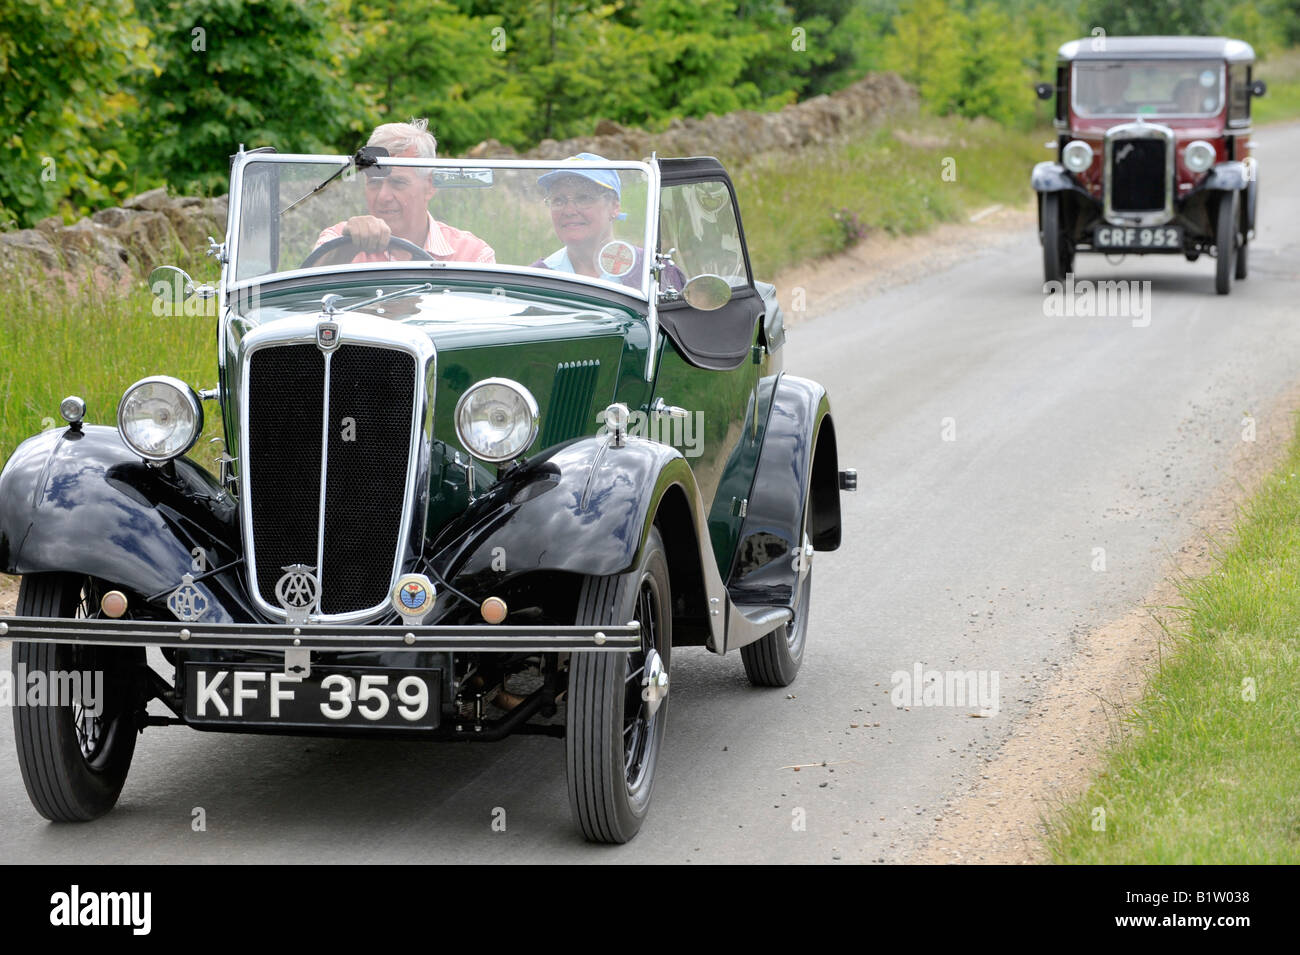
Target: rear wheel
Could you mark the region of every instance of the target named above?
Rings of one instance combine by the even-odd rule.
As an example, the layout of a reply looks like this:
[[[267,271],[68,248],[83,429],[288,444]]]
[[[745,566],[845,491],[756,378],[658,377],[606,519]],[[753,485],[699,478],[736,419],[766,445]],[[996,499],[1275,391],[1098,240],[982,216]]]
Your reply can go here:
[[[783,626],[757,641],[741,648],[741,655],[747,677],[754,686],[781,687],[792,684],[801,666],[806,642],[812,575],[810,548],[805,535],[804,544],[803,568],[796,586],[796,601],[793,608],[793,618]]]
[[[1045,282],[1063,281],[1066,274],[1071,270],[1073,262],[1073,250],[1064,232],[1061,197],[1059,193],[1043,193],[1042,198],[1042,213],[1041,224]]]
[[[641,624],[641,647],[632,653],[578,652],[572,655],[568,684],[566,759],[570,805],[575,822],[590,842],[626,843],[636,835],[647,813],[666,723],[667,682],[671,653],[671,599],[666,555],[657,527],[648,536],[638,568],[629,574],[588,578],[583,584],[576,623],[591,626],[622,624],[634,619]],[[661,676],[652,688],[642,687],[648,677]]]
[[[136,678],[143,663],[142,649],[27,642],[14,644],[13,657],[14,675],[42,673],[47,698],[38,702],[30,699],[28,688],[15,679],[15,692],[34,705],[14,705],[15,746],[23,780],[33,806],[47,819],[66,822],[92,820],[107,813],[116,804],[131,764],[137,735]],[[87,616],[94,601],[93,583],[85,577],[60,574],[24,575],[16,608],[19,616],[72,618]],[[63,698],[63,690],[76,689],[71,698]]]
[[[811,590],[814,551],[808,533],[812,491],[808,491],[805,503],[805,509],[798,545],[790,555],[796,572],[792,618],[784,625],[754,643],[741,647],[741,657],[748,678],[753,685],[765,687],[782,687],[792,684],[801,666],[805,648]]]
[[[1232,279],[1236,266],[1238,214],[1238,198],[1236,192],[1225,192],[1220,195],[1216,218],[1216,269],[1215,288],[1217,294],[1225,295],[1230,292]]]

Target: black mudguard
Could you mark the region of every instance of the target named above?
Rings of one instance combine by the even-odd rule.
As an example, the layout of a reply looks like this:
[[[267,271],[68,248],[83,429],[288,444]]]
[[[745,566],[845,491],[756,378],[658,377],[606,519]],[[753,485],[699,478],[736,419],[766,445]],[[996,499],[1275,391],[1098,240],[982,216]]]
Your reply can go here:
[[[1044,161],[1036,164],[1031,173],[1031,186],[1037,193],[1060,192],[1077,192],[1091,199],[1090,194],[1072,178],[1066,169],[1059,163],[1048,161]]]
[[[729,592],[736,604],[773,606],[791,603],[797,578],[800,535],[807,501],[809,525],[808,535],[815,550],[834,550],[840,545],[841,523],[837,446],[828,397],[822,385],[807,379],[783,374],[777,382],[762,448],[741,529],[740,541],[728,581]]]
[[[597,576],[620,574],[636,566],[660,505],[671,489],[679,489],[686,502],[698,548],[707,545],[709,538],[702,504],[693,473],[680,452],[669,445],[629,436],[622,447],[612,446],[606,436],[582,438],[557,446],[506,473],[458,519],[442,530],[431,546],[435,566],[445,577],[471,593],[492,593],[504,582],[543,570]]]
[[[165,595],[178,585],[184,573],[193,573],[194,548],[203,548],[208,567],[213,570],[237,556],[239,537],[235,503],[205,470],[183,457],[162,467],[149,467],[123,443],[115,428],[85,425],[83,430],[65,429],[44,432],[19,445],[0,473],[0,568],[10,574],[61,572],[93,576],[141,597]],[[211,601],[205,621],[235,622],[253,619],[242,606],[243,599],[212,580],[195,584]]]
[[[1220,163],[1213,167],[1194,191],[1238,191],[1246,188],[1250,180],[1250,175],[1245,163],[1237,160]]]

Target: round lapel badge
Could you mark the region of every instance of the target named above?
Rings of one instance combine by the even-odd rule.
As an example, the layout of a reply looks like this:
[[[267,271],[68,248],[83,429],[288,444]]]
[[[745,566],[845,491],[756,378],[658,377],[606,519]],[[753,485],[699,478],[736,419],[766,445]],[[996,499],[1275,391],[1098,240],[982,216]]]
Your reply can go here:
[[[620,277],[629,273],[635,264],[635,250],[627,241],[615,240],[608,243],[601,248],[598,258],[598,265],[605,274],[616,277]]]

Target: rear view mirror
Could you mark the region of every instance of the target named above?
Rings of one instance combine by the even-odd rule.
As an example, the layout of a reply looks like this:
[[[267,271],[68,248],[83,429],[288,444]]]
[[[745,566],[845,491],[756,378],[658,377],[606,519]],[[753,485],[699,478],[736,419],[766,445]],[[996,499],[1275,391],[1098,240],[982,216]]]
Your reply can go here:
[[[183,270],[172,266],[161,266],[152,270],[149,276],[149,287],[155,297],[169,304],[175,305],[180,304],[194,294],[195,288],[192,278]]]
[[[1267,90],[1267,86],[1265,82],[1261,80],[1256,80],[1251,83],[1249,91],[1251,96],[1258,97],[1264,96]]]
[[[193,296],[204,300],[214,297],[218,293],[214,287],[207,285],[196,286],[190,276],[182,269],[171,266],[160,266],[151,271],[148,282],[150,290],[156,299],[172,306],[180,305]]]
[[[1051,99],[1054,91],[1052,85],[1047,83],[1040,83],[1035,86],[1035,91],[1038,99],[1045,101]]]

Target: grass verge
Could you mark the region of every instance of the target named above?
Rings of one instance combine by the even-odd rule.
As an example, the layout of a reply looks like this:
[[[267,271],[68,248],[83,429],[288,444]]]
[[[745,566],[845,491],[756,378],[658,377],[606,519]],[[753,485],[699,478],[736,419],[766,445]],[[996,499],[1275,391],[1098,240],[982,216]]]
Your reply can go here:
[[[1170,645],[1136,709],[1117,724],[1116,736],[1091,787],[1049,823],[1048,848],[1055,862],[1099,864],[1297,863],[1300,859],[1300,714],[1296,691],[1300,684],[1300,451],[1297,435],[1283,464],[1242,511],[1234,542],[1219,555],[1214,572],[1180,586],[1183,601],[1168,626]]]
[[[912,116],[883,124],[841,141],[809,146],[795,153],[771,153],[758,156],[732,170],[755,274],[768,277],[787,267],[842,251],[869,231],[882,231],[890,235],[913,234],[941,222],[959,220],[976,208],[995,203],[1027,203],[1030,197],[1029,174],[1035,162],[1053,157],[1043,144],[1055,135],[1049,128],[1010,132],[988,120]]]
[[[216,385],[216,316],[158,317],[152,310],[153,299],[142,278],[123,290],[86,280],[79,286],[65,288],[42,275],[10,276],[0,289],[0,438],[0,461],[6,460],[20,442],[39,432],[64,425],[58,410],[61,399],[73,393],[86,400],[88,423],[115,424],[117,404],[128,384],[149,374],[168,374],[201,389]],[[209,403],[205,434],[190,456],[210,467],[213,455],[204,442],[221,431],[215,405]]]
[[[1268,89],[1265,96],[1252,103],[1252,117],[1255,122],[1261,124],[1300,117],[1300,49],[1275,53],[1257,66],[1254,76],[1267,82]]]

